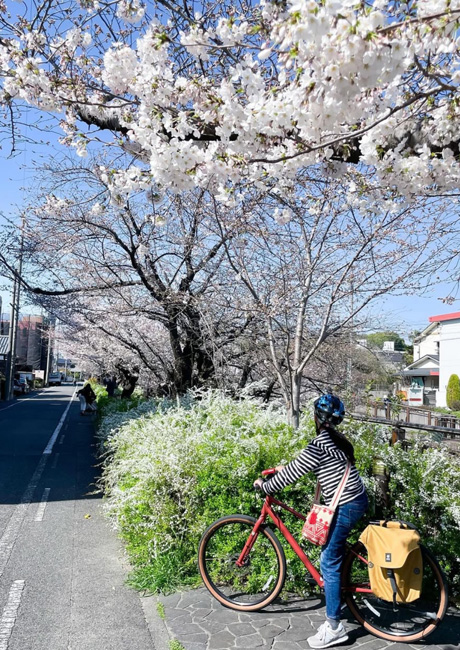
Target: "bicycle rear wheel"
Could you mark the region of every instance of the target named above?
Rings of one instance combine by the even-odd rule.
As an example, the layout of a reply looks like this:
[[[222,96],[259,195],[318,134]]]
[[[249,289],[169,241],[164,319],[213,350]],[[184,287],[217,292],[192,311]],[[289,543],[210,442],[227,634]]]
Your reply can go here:
[[[370,588],[367,563],[367,551],[363,543],[357,542],[350,550],[344,561],[342,576],[342,582],[345,600],[352,614],[368,631],[376,636],[387,640],[403,642],[414,642],[424,639],[434,631],[444,616],[448,603],[448,593],[446,581],[437,561],[425,547],[421,546],[423,561],[423,580],[420,598],[410,603],[398,603],[394,609],[393,603],[377,598],[374,594],[355,592],[356,588]]]
[[[283,549],[279,541],[271,529],[264,525],[260,527],[257,538],[243,566],[237,566],[236,562],[252,532],[257,519],[244,515],[230,515],[217,520],[205,531],[199,545],[198,560],[199,568],[203,581],[212,595],[225,606],[240,611],[258,611],[272,602],[283,588],[286,574],[286,562]]]

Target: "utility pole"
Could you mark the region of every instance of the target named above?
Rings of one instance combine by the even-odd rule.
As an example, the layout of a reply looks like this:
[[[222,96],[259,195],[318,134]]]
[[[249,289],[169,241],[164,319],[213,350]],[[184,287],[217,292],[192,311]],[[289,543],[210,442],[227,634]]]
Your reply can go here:
[[[13,355],[13,335],[15,314],[16,294],[17,287],[15,278],[13,286],[13,294],[11,304],[10,317],[8,335],[8,350],[6,359],[5,378],[5,398],[7,401],[11,399],[12,393],[12,388],[14,376],[13,365],[13,356],[15,356],[15,351]]]
[[[51,353],[54,336],[55,318],[50,316],[48,326],[48,341],[47,354],[46,367],[44,381],[44,386],[48,386],[48,380],[50,371]]]
[[[6,376],[5,397],[7,401],[13,399],[14,393],[14,378],[16,361],[17,334],[19,317],[20,295],[20,285],[22,272],[23,258],[24,234],[24,219],[22,219],[19,258],[18,265],[18,269],[15,275],[14,279],[9,332],[9,340],[6,369]]]

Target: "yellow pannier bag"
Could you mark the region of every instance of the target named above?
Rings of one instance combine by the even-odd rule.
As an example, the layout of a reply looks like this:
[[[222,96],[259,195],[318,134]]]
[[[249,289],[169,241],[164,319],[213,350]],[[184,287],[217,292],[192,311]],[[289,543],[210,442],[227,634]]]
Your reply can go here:
[[[368,552],[368,567],[371,587],[373,592],[377,597],[395,603],[405,603],[413,601],[420,597],[423,575],[423,562],[421,549],[419,544],[420,536],[417,530],[409,527],[406,523],[398,521],[388,521],[371,524],[364,530],[359,539],[365,546]]]

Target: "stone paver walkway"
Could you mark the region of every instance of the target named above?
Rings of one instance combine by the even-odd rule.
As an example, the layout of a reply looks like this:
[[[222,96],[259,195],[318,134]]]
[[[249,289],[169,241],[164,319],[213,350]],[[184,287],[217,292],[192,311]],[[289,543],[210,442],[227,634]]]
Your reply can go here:
[[[309,649],[306,639],[311,636],[323,621],[325,616],[324,599],[320,597],[297,598],[284,602],[280,601],[260,612],[248,613],[240,613],[221,606],[204,588],[164,596],[158,599],[164,609],[164,620],[169,638],[178,640],[185,650],[305,650]],[[369,634],[354,621],[346,608],[343,615],[345,625],[349,631],[349,640],[337,647],[342,648],[360,648],[364,650],[382,650],[390,646],[394,650],[423,647],[432,650],[460,650],[460,611],[450,609],[441,626],[421,644],[407,644],[384,641]]]

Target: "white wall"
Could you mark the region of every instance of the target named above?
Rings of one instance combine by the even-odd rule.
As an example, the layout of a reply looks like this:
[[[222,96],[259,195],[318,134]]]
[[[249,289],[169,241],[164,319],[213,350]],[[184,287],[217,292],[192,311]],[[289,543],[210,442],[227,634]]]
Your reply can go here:
[[[438,369],[438,365],[434,359],[433,361],[430,357],[429,359],[426,359],[422,362],[417,364],[416,368],[423,369],[427,368],[430,369],[436,370]]]
[[[435,355],[439,353],[439,348],[437,344],[440,339],[440,329],[439,327],[425,337],[418,343],[414,343],[414,361],[426,355]]]
[[[460,319],[448,321],[442,321],[440,328],[440,365],[439,388],[437,399],[437,406],[446,406],[446,390],[449,379],[452,374],[456,374],[460,376]]]

